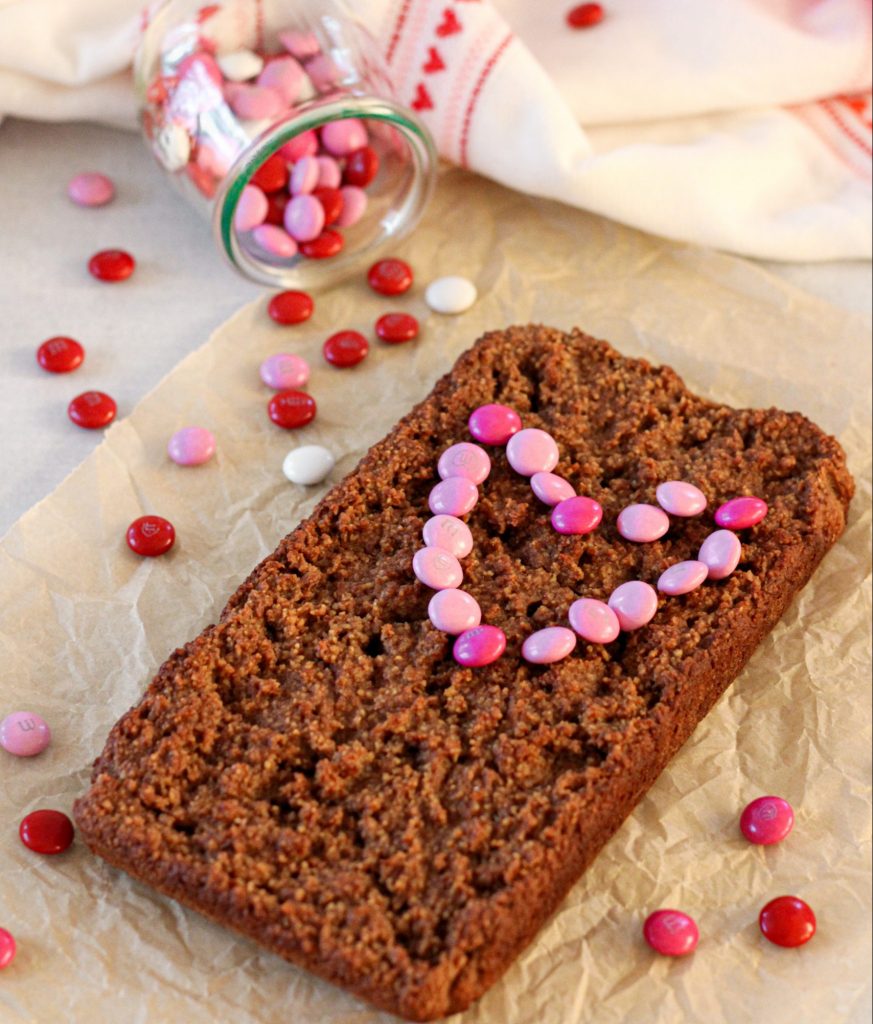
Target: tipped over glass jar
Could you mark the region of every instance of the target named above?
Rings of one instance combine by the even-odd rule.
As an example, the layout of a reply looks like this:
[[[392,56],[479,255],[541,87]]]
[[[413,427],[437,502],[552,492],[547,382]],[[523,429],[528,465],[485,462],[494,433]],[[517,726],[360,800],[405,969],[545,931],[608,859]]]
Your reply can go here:
[[[177,188],[211,219],[217,246],[233,267],[252,280],[279,288],[312,288],[338,281],[373,260],[381,249],[409,233],[421,217],[435,184],[437,157],[431,136],[415,115],[397,102],[377,45],[350,0],[233,0],[204,4],[203,0],[167,0],[152,8],[135,61],[135,79],[146,142]]]

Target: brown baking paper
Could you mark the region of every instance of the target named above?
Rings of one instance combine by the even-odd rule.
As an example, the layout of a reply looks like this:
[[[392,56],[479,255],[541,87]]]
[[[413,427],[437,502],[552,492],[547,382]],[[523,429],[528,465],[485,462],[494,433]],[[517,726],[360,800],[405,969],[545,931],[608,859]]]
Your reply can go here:
[[[353,372],[330,369],[318,355],[323,339],[336,328],[370,329],[387,304],[358,281],[321,296],[314,320],[296,329],[272,325],[261,301],[243,309],[173,371],[52,495],[24,516],[0,544],[0,710],[29,709],[42,713],[55,730],[52,747],[33,760],[17,760],[2,751],[0,923],[18,938],[18,958],[0,977],[0,1022],[374,1024],[393,1020],[110,868],[79,843],[61,857],[40,857],[24,849],[16,834],[19,818],[40,806],[70,810],[112,725],[139,697],[163,658],[210,623],[243,578],[431,385],[484,330],[529,321],[584,328],[625,352],[670,364],[702,395],[740,406],[774,405],[802,411],[842,440],[860,486],[847,533],[730,690],[504,979],[453,1024],[614,1024],[862,1022],[870,1015],[870,954],[869,345],[867,325],[737,259],[657,240],[556,204],[533,201],[453,170],[447,174],[425,224],[401,250],[418,270],[420,287],[392,304],[422,317],[422,339],[405,347],[374,346],[369,359]],[[257,369],[263,357],[285,349],[310,358],[319,418],[297,434],[270,425]],[[819,914],[819,933],[805,949],[780,950],[761,939],[755,919],[765,901],[788,892],[805,898]],[[696,917],[703,937],[695,956],[677,962],[657,957],[642,943],[641,924],[648,911],[681,907]],[[782,795],[794,804],[798,823],[787,842],[769,849],[750,846],[738,833],[738,815],[745,802],[766,792]],[[446,273],[466,273],[480,288],[479,304],[458,319],[428,313],[420,283]],[[309,490],[286,482],[280,468],[287,450],[302,443],[324,443],[339,457],[331,482]],[[169,556],[151,562],[131,555],[122,539],[129,521],[151,511],[173,520],[179,541]],[[165,443],[173,430],[193,422],[216,431],[219,454],[205,467],[184,470],[168,461]]]

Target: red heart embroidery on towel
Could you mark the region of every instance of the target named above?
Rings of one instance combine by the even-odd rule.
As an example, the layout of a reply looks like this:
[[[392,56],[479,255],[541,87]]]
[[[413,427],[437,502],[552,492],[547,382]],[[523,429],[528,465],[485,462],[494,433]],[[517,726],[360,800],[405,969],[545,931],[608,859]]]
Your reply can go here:
[[[417,88],[416,95],[411,105],[414,110],[419,111],[431,110],[435,107],[431,95],[423,84],[419,84]]]
[[[446,66],[435,46],[429,49],[429,57],[427,62],[423,66],[424,73],[433,74],[445,70]]]
[[[446,37],[459,33],[463,27],[455,14],[449,7],[444,10],[443,20],[436,29],[437,36]]]

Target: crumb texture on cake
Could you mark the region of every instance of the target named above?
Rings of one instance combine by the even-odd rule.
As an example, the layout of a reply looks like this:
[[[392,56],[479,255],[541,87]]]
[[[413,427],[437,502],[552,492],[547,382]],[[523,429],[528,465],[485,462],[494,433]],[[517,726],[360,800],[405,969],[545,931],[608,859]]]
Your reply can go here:
[[[98,854],[131,874],[385,1009],[414,1020],[432,1020],[467,1007],[509,966],[740,669],[842,531],[853,485],[839,444],[797,413],[732,409],[695,398],[672,370],[629,359],[581,333],[526,326],[487,335],[256,570],[228,603],[220,622],[168,659],[139,703],[115,725],[75,812],[81,835]],[[488,402],[505,403],[556,438],[562,455],[556,471],[605,507],[603,527],[586,537],[559,536],[525,480],[509,470],[503,449],[490,449],[494,468],[468,521],[476,544],[464,565],[465,586],[508,639],[507,655],[486,669],[465,669],[451,659],[451,641],[427,621],[428,592],[411,573],[441,450],[467,438],[469,412]],[[572,657],[553,666],[528,666],[518,656],[522,641],[533,629],[566,622],[568,606],[581,595],[606,598],[617,585],[635,577],[654,583],[669,563],[695,557],[719,503],[740,494],[758,494],[771,508],[763,524],[743,534],[743,559],[734,575],[681,598],[664,599],[653,623],[603,648],[581,642]],[[617,514],[629,502],[652,501],[659,482],[688,479],[702,488],[711,506],[699,519],[674,520],[667,536],[652,544],[627,543],[614,528]]]

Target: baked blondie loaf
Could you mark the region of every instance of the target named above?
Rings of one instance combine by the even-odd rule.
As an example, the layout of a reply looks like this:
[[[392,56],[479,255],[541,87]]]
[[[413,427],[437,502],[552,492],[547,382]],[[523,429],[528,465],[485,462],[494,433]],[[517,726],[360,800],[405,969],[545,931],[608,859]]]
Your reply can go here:
[[[142,698],[114,727],[75,812],[80,833],[95,853],[138,879],[403,1018],[424,1022],[464,1009],[494,983],[537,931],[739,671],[843,530],[853,486],[840,445],[797,413],[730,409],[695,397],[672,370],[624,357],[586,335],[530,326],[486,335],[253,572],[214,625],[168,659]],[[429,593],[411,571],[441,450],[465,439],[471,410],[490,402],[504,403],[558,440],[561,474],[605,508],[603,526],[587,536],[561,536],[549,527],[548,511],[507,466],[504,449],[490,449],[494,468],[468,521],[476,544],[464,562],[465,586],[508,639],[507,654],[488,668],[464,669],[451,658],[452,641],[428,622]],[[603,647],[580,642],[573,656],[551,666],[530,666],[519,657],[522,640],[536,628],[566,623],[567,609],[578,596],[604,597],[630,578],[654,581],[670,563],[695,557],[718,503],[752,493],[770,504],[767,519],[743,535],[743,559],[734,574],[683,597],[664,599],[652,623]],[[615,530],[616,513],[633,501],[651,501],[660,481],[692,480],[710,500],[706,515],[678,521],[654,544],[629,544]]]

